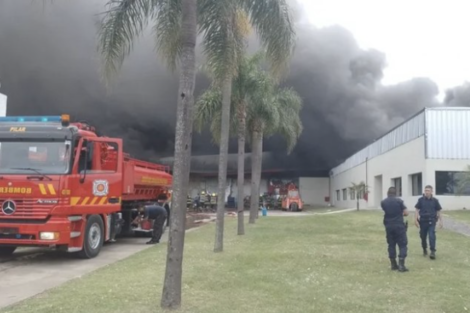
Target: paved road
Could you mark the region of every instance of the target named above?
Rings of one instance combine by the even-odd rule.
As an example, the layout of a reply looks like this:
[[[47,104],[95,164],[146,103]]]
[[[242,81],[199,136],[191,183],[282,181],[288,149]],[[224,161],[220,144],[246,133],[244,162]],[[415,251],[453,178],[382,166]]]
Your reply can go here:
[[[50,289],[58,286],[72,279],[80,277],[104,266],[126,258],[149,247],[144,243],[150,239],[146,238],[121,238],[118,242],[111,244],[106,244],[98,257],[90,260],[84,260],[76,259],[73,255],[40,249],[34,248],[23,249],[15,253],[13,260],[0,259],[0,275],[1,279],[0,290],[0,309],[36,295]],[[167,230],[162,237],[162,241],[167,241]]]

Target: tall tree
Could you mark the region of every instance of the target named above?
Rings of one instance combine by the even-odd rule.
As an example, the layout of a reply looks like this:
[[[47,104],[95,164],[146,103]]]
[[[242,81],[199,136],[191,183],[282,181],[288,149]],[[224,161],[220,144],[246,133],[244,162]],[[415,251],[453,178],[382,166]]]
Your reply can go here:
[[[263,53],[258,53],[250,57],[244,56],[239,63],[236,74],[232,81],[231,113],[237,117],[230,121],[230,134],[237,134],[238,144],[238,158],[237,187],[238,191],[237,200],[238,221],[237,234],[242,235],[245,233],[244,228],[244,194],[245,172],[244,168],[245,152],[245,144],[246,122],[247,107],[258,101],[263,94],[261,91],[265,86],[264,81],[265,74],[262,68]],[[204,93],[200,97],[196,104],[195,124],[196,130],[200,132],[208,122],[206,121],[211,121],[209,125],[215,142],[220,143],[221,131],[221,126],[222,96],[220,88],[212,76],[213,83],[209,89]]]
[[[148,20],[155,20],[154,30],[156,34],[157,46],[159,52],[171,69],[175,69],[180,62],[179,85],[177,104],[177,116],[175,134],[175,150],[173,170],[173,211],[170,223],[169,238],[167,261],[161,304],[162,308],[173,309],[179,308],[181,304],[182,269],[185,229],[186,198],[189,180],[192,131],[195,77],[195,52],[197,29],[197,0],[110,0],[99,31],[99,51],[103,58],[105,76],[108,80],[118,72],[124,60],[131,53],[133,41],[143,32]]]
[[[210,33],[205,44],[209,67],[213,70],[215,78],[221,86],[222,100],[218,182],[218,193],[216,231],[214,251],[218,252],[223,251],[223,240],[225,205],[226,178],[228,151],[232,79],[236,75],[237,65],[244,50],[244,29],[243,16],[249,17],[250,24],[257,32],[263,46],[266,50],[267,56],[274,73],[279,74],[284,69],[288,59],[292,52],[295,39],[289,8],[285,0],[199,0],[201,4],[200,16],[199,20],[206,34]]]
[[[261,101],[257,102],[256,105],[249,107],[247,125],[249,134],[251,135],[252,153],[251,201],[249,223],[254,223],[258,215],[260,186],[262,167],[263,138],[268,137],[274,134],[279,134],[286,140],[288,153],[290,153],[295,146],[303,128],[300,118],[300,112],[302,105],[302,101],[297,92],[290,88],[284,88],[280,89],[274,81],[267,76],[265,81],[266,87],[260,90],[265,94]]]
[[[279,72],[284,66],[293,46],[293,29],[286,0],[137,0],[109,0],[99,32],[99,51],[103,58],[105,76],[109,79],[119,71],[125,58],[130,54],[135,39],[142,34],[149,21],[154,23],[153,29],[157,43],[157,50],[172,70],[181,63],[180,82],[185,85],[179,87],[175,143],[175,162],[173,170],[174,176],[173,190],[174,216],[170,224],[170,238],[168,252],[173,255],[168,257],[167,274],[169,278],[165,280],[166,285],[162,301],[162,307],[175,308],[181,304],[181,284],[182,260],[184,244],[184,218],[185,210],[184,199],[187,195],[189,176],[189,160],[191,152],[193,96],[194,86],[195,51],[197,28],[203,33],[205,50],[210,65],[220,74],[223,68],[230,69],[237,55],[234,45],[239,42],[233,39],[237,37],[232,33],[235,8],[247,13],[251,24],[256,28],[262,44],[266,47],[273,69]],[[227,74],[222,80],[225,84],[225,99],[229,98],[232,75]],[[220,168],[225,169],[218,177],[222,180],[226,180],[226,153],[225,154],[225,167],[222,155]],[[223,121],[229,120],[230,116],[226,109]],[[172,273],[171,269],[178,269],[179,273]],[[219,242],[223,242],[221,236],[217,235]],[[221,147],[222,152],[228,149]]]
[[[230,113],[230,107],[232,88],[232,80],[236,72],[239,59],[243,54],[247,32],[246,21],[246,16],[239,6],[238,1],[228,0],[198,0],[205,3],[204,9],[200,11],[201,28],[206,33],[205,42],[206,54],[208,58],[207,63],[212,72],[214,78],[214,82],[220,86],[222,97],[222,108],[220,118],[219,158],[218,179],[218,190],[216,228],[214,246],[214,252],[219,252],[223,251],[223,244],[227,167],[229,137]]]

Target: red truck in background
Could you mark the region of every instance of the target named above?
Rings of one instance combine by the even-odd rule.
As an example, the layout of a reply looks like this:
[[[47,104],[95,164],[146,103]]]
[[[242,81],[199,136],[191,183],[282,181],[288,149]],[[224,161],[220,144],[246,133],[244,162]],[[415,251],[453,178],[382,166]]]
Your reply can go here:
[[[20,246],[37,246],[54,247],[63,251],[73,252],[82,258],[95,258],[99,253],[104,243],[118,235],[133,232],[132,222],[136,215],[138,206],[149,201],[155,201],[160,194],[168,194],[172,184],[172,178],[169,167],[133,159],[123,151],[122,139],[103,137],[97,135],[94,128],[85,123],[71,123],[68,115],[60,116],[18,117],[0,117],[0,256],[10,255]]]

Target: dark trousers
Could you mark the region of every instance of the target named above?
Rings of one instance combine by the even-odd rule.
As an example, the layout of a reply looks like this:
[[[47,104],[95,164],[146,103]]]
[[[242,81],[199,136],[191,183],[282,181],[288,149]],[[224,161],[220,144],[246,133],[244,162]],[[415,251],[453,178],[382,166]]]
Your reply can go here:
[[[436,222],[423,220],[419,222],[420,226],[420,234],[422,247],[423,249],[427,249],[427,238],[429,235],[429,242],[430,250],[432,251],[436,251],[436,233],[435,235]]]
[[[386,227],[386,236],[388,247],[389,258],[395,259],[397,255],[396,254],[396,247],[398,244],[399,250],[399,258],[406,258],[407,254],[407,245],[408,243],[406,229],[405,225],[390,225]]]
[[[152,237],[152,241],[159,242],[163,233],[163,229],[166,218],[165,216],[158,216],[154,221],[153,226]]]
[[[166,226],[169,226],[170,214],[170,208],[167,206],[164,207],[167,212],[166,222]]]

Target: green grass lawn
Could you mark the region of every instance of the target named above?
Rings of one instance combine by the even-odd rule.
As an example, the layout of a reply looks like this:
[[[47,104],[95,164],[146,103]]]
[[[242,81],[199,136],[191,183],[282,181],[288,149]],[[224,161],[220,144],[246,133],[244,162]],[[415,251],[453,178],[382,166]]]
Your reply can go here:
[[[305,206],[304,208],[304,212],[309,213],[324,213],[338,211],[345,210],[344,208],[332,207],[317,207]]]
[[[338,214],[279,218],[260,217],[255,226],[247,224],[245,236],[235,236],[236,219],[228,219],[226,225],[225,253],[213,254],[214,224],[206,226],[187,234],[184,264],[183,305],[181,312],[227,313],[232,312],[255,313],[356,312],[360,313],[399,312],[416,313],[429,312],[466,312],[470,307],[470,240],[466,237],[443,230],[438,231],[438,246],[437,261],[422,257],[417,230],[410,227],[409,236],[409,257],[407,261],[410,273],[390,272],[381,213],[364,211]],[[80,312],[87,313],[161,312],[159,306],[163,279],[166,245],[161,245],[145,251],[46,293],[0,312],[30,313]]]
[[[470,224],[470,210],[455,210],[450,211],[443,211],[443,217],[449,216],[454,219],[465,223]]]

